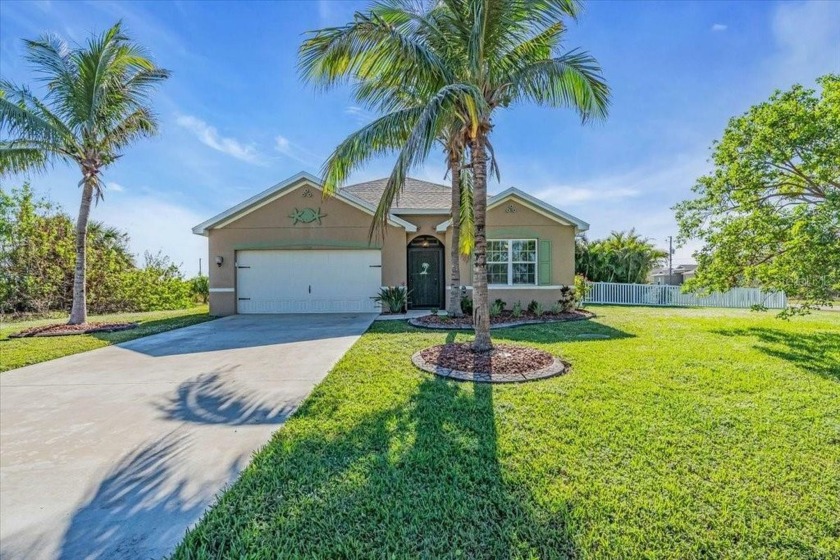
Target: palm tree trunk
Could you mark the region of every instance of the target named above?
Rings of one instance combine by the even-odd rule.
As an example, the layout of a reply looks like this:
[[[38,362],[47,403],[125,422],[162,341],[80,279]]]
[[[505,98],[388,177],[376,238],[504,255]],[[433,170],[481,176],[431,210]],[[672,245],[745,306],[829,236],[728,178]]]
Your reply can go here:
[[[450,250],[451,268],[449,299],[446,313],[451,316],[458,317],[463,315],[460,304],[460,207],[461,155],[454,151],[449,154],[449,165],[451,177],[451,185],[452,197],[451,201],[452,233]]]
[[[86,181],[83,187],[82,198],[75,230],[75,241],[76,259],[74,272],[73,295],[72,307],[68,324],[72,325],[85,323],[87,319],[86,294],[86,251],[87,229],[94,189],[93,184]]]
[[[472,349],[477,352],[486,352],[492,350],[490,331],[489,302],[486,254],[487,247],[486,230],[487,188],[486,166],[487,162],[485,138],[480,131],[471,142],[472,167],[474,183],[474,253],[473,292],[473,313],[475,336]]]

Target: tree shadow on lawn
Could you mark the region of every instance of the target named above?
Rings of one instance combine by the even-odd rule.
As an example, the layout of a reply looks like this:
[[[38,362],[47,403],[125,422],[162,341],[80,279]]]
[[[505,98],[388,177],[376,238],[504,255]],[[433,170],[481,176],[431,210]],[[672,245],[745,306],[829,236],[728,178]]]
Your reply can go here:
[[[367,415],[346,430],[332,422],[320,422],[326,416],[354,414],[351,409],[337,410],[325,396],[308,400],[297,414],[293,424],[276,433],[274,440],[261,452],[239,480],[183,542],[173,558],[217,557],[271,557],[279,551],[290,557],[459,557],[464,558],[575,557],[576,551],[562,513],[547,515],[539,510],[528,488],[506,481],[499,462],[493,408],[493,389],[490,385],[457,383],[437,378],[425,378],[408,402]]]
[[[565,343],[578,342],[606,342],[612,340],[631,338],[637,336],[598,322],[595,318],[587,320],[529,325],[495,330],[491,334],[498,338],[507,341],[517,341],[544,344],[561,342]]]
[[[259,394],[238,390],[230,381],[230,375],[235,368],[223,368],[180,383],[175,393],[164,402],[156,406],[167,420],[180,421],[203,424],[244,425],[281,424],[293,413],[297,406],[298,399],[286,402],[276,402],[271,399],[276,395]]]
[[[840,381],[840,334],[825,331],[821,332],[800,333],[761,327],[753,327],[738,329],[719,329],[711,331],[716,334],[727,336],[754,337],[760,342],[753,347],[766,354],[789,362],[805,370],[833,380]]]

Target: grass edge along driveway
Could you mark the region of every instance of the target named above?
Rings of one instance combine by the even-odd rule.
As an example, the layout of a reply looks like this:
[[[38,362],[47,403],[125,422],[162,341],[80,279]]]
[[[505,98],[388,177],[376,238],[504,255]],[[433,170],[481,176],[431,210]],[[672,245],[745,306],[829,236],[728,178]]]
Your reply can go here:
[[[99,333],[54,337],[38,337],[10,339],[9,335],[31,327],[61,322],[65,319],[44,319],[15,322],[5,322],[0,325],[0,372],[46,361],[179,328],[207,321],[216,318],[209,315],[207,304],[187,309],[138,313],[124,313],[90,316],[89,321],[130,322],[138,322],[139,326],[133,329],[109,333]]]
[[[597,320],[494,331],[496,341],[528,344],[560,354],[572,363],[571,374],[539,382],[494,386],[447,381],[416,370],[408,359],[415,350],[447,340],[467,340],[470,334],[423,331],[397,322],[376,322],[261,451],[238,480],[205,515],[173,555],[176,559],[306,557],[587,558],[836,558],[840,553],[840,352],[840,314],[823,312],[785,322],[768,315],[736,310],[597,307]],[[607,340],[580,337],[589,334],[609,335]]]

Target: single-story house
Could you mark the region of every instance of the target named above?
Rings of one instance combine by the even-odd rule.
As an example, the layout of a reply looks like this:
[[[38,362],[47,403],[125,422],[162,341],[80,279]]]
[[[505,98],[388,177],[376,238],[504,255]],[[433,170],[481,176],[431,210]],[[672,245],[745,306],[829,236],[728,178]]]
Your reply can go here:
[[[211,314],[260,313],[377,312],[380,306],[373,300],[381,287],[406,284],[410,290],[410,308],[445,308],[450,274],[451,187],[409,178],[389,216],[384,234],[369,241],[370,222],[387,180],[383,179],[344,187],[335,196],[324,198],[318,177],[301,172],[194,227],[193,233],[208,237]],[[588,229],[587,223],[518,189],[510,188],[488,199],[488,260],[491,299],[501,298],[509,304],[537,300],[548,307],[559,299],[559,288],[574,284],[574,237]],[[469,260],[462,260],[461,283],[469,294],[472,271]]]
[[[650,278],[651,283],[659,285],[681,285],[686,281],[694,277],[696,273],[697,264],[681,264],[669,270],[667,267],[655,269],[651,271]]]

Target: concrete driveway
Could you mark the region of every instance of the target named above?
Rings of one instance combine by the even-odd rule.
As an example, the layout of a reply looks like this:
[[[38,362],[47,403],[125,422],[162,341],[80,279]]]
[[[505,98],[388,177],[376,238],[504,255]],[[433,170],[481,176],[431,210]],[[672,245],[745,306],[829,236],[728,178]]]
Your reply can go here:
[[[374,314],[338,315],[233,316],[0,374],[0,555],[3,559],[22,558],[159,558],[170,552],[224,486],[234,480],[257,448],[261,447],[374,320]]]

